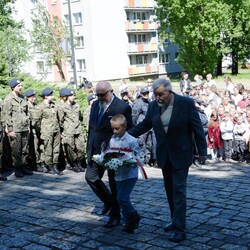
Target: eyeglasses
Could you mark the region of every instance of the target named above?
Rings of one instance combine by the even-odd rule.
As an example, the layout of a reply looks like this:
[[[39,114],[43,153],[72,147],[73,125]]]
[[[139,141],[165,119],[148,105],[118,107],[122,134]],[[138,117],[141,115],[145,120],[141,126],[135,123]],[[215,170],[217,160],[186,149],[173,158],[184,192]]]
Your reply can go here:
[[[161,98],[162,97],[167,93],[169,94],[169,91],[165,90],[164,92],[159,92],[161,93],[154,92],[155,97],[157,98],[157,97]]]
[[[96,93],[96,96],[99,97],[105,97],[108,93],[109,92],[113,90],[108,90],[107,92],[103,93]]]

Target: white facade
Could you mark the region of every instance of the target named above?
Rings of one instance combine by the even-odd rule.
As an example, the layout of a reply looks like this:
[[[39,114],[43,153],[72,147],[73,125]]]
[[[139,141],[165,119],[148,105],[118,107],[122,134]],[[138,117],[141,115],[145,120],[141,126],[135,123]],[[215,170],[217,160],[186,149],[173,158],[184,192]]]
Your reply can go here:
[[[163,69],[162,64],[160,68],[159,58],[157,25],[154,19],[154,13],[155,1],[151,0],[138,0],[134,1],[124,0],[71,0],[71,16],[75,42],[75,60],[77,79],[78,83],[84,77],[91,81],[109,80],[125,78],[157,76],[160,74],[166,74]],[[32,29],[31,15],[31,11],[35,8],[38,1],[43,4],[47,8],[49,12],[53,11],[53,15],[59,15],[66,23],[69,18],[68,0],[17,0],[15,4],[16,13],[15,17],[18,21],[23,19],[27,29]],[[50,68],[45,68],[41,56],[36,55],[33,61],[25,65],[24,71],[31,74],[40,79],[43,77],[45,81],[58,81],[58,73],[56,67]],[[65,76],[68,80],[74,75],[70,58],[67,58],[64,63]]]

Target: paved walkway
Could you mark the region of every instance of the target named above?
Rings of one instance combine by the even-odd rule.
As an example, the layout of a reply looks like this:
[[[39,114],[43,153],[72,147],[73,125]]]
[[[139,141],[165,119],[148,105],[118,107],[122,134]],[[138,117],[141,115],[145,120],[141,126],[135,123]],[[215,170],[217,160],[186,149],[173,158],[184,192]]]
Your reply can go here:
[[[170,242],[166,239],[171,235],[163,231],[163,227],[169,219],[169,214],[160,169],[152,168],[146,169],[150,179],[138,181],[133,193],[132,200],[142,217],[139,229],[132,236],[121,231],[121,226],[111,229],[107,229],[103,227],[104,222],[108,220],[107,216],[102,217],[96,216],[96,211],[100,209],[102,205],[93,194],[86,182],[83,174],[65,171],[63,176],[57,176],[39,173],[19,179],[11,175],[7,182],[0,182],[0,249],[32,249],[36,250],[57,249],[97,249],[101,250],[136,249],[148,249],[152,250],[163,249],[223,249],[228,250],[233,249],[246,250],[250,248],[250,166],[245,164],[239,165],[220,163],[215,166],[204,166],[200,168],[191,167],[188,182],[188,206],[187,217],[188,239],[178,244]]]

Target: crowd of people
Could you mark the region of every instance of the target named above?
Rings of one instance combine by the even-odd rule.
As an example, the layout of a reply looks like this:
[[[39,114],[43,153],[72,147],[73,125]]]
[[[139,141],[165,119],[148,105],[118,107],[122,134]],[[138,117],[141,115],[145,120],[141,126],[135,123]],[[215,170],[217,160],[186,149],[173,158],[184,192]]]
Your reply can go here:
[[[86,165],[86,161],[84,156],[85,148],[82,125],[83,115],[79,105],[75,101],[75,91],[72,89],[64,88],[60,89],[60,102],[55,102],[52,88],[45,88],[40,94],[42,101],[38,104],[35,103],[36,95],[35,90],[29,89],[22,96],[22,85],[19,79],[14,78],[10,81],[9,85],[11,89],[9,94],[0,103],[1,118],[0,129],[1,148],[0,155],[0,168],[2,173],[3,167],[3,150],[6,155],[10,155],[16,178],[20,178],[26,175],[32,175],[34,170],[41,172],[62,175],[63,167],[76,172],[83,172]],[[8,179],[1,173],[0,180]],[[4,144],[4,138],[9,142]],[[61,158],[64,162],[59,162]],[[6,147],[8,144],[10,148]]]
[[[188,75],[186,72],[181,82],[180,86],[184,86],[185,92],[181,91],[182,94],[194,99],[197,108],[202,122],[207,141],[209,159],[205,162],[213,164],[217,162],[222,161],[234,163],[239,162],[245,162],[250,163],[249,149],[250,129],[250,91],[245,88],[243,84],[235,84],[228,75],[224,76],[224,86],[218,88],[210,73],[207,75],[204,81],[201,76],[196,75],[195,77],[196,81],[192,82],[188,79]]]
[[[26,90],[24,97],[21,93],[22,85],[18,79],[12,79],[9,84],[11,91],[0,103],[0,144],[0,168],[2,168],[2,158],[4,134],[8,138],[14,170],[17,178],[33,174],[33,170],[46,173],[61,175],[64,168],[80,173],[86,170],[85,179],[90,187],[103,204],[102,209],[97,214],[101,216],[109,213],[109,219],[104,226],[108,228],[114,227],[120,224],[122,214],[124,222],[123,231],[131,234],[138,228],[141,217],[131,203],[130,195],[138,177],[138,171],[131,164],[122,170],[107,169],[108,175],[109,189],[102,179],[106,169],[98,162],[94,160],[94,156],[101,154],[111,147],[117,147],[132,151],[142,159],[142,165],[159,166],[162,170],[166,193],[170,210],[171,221],[164,227],[164,231],[173,231],[174,235],[169,240],[175,242],[180,242],[186,239],[186,185],[189,167],[192,163],[197,164],[214,163],[220,161],[233,162],[237,161],[241,162],[250,160],[248,146],[250,134],[250,92],[242,85],[233,83],[228,76],[224,77],[225,87],[219,91],[211,74],[207,75],[205,81],[197,74],[192,82],[186,72],[180,82],[180,95],[174,92],[169,79],[161,78],[155,80],[149,79],[142,85],[137,85],[135,90],[131,90],[122,78],[118,96],[115,94],[110,82],[106,81],[98,82],[94,91],[92,82],[87,88],[89,107],[83,111],[75,100],[76,95],[74,89],[64,88],[60,89],[60,102],[54,102],[53,88],[45,88],[40,95],[43,99],[41,103],[35,104],[36,93],[32,89]],[[87,142],[85,147],[82,124],[85,119],[87,126]],[[7,180],[1,173],[0,180]],[[60,159],[62,159],[64,167],[62,169]]]

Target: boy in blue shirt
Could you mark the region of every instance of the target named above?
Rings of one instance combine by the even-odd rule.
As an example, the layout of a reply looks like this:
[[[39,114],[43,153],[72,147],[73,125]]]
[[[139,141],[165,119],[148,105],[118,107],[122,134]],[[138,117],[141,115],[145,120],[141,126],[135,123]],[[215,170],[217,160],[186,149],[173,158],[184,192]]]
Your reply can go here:
[[[127,166],[122,166],[117,169],[115,177],[117,189],[117,197],[125,223],[124,224],[122,231],[129,233],[134,233],[134,229],[137,229],[140,221],[140,217],[135,209],[131,203],[130,199],[130,195],[135,185],[138,178],[138,166],[136,165],[132,164]],[[113,116],[110,122],[111,123],[111,127],[113,131],[113,135],[111,138],[109,145],[110,148],[120,148],[122,153],[122,150],[129,150],[133,152],[135,156],[139,156],[139,144],[136,138],[130,135],[126,131],[127,125],[127,121],[124,115],[120,114],[116,114],[118,115]]]

